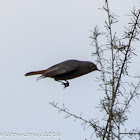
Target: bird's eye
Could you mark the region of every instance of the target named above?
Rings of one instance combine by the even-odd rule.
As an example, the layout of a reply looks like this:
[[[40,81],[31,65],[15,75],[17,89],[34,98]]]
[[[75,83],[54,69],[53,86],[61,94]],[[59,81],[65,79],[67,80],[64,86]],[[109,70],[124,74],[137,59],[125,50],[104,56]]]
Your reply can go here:
[[[92,63],[91,65],[90,63],[90,67],[93,67]]]

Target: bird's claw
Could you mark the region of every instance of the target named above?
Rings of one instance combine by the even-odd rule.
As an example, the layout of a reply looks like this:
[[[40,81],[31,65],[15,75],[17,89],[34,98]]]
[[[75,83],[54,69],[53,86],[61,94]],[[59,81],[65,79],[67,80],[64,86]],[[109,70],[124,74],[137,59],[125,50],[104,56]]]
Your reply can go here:
[[[69,82],[67,80],[65,84],[63,81],[62,85],[64,85],[64,89],[65,88],[69,86]]]

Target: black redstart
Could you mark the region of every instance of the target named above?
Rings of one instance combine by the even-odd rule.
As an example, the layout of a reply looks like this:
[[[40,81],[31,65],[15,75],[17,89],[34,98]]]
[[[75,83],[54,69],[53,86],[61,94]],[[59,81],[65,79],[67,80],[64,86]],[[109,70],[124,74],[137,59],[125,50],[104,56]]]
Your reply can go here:
[[[41,74],[41,76],[37,78],[37,80],[48,77],[53,78],[57,81],[62,83],[65,86],[63,87],[67,87],[69,86],[69,82],[67,80],[75,78],[86,74],[96,70],[100,71],[94,63],[87,61],[70,60],[69,60],[62,62],[51,67],[47,69],[43,70],[30,72],[25,74],[25,76],[28,76]],[[60,80],[63,80],[67,82],[63,82]]]

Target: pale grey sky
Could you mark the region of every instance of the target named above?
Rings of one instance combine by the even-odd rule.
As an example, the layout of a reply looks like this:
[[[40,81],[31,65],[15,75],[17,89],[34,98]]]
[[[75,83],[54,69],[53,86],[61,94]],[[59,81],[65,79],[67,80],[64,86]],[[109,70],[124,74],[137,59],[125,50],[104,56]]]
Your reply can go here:
[[[98,72],[94,72],[79,78],[70,81],[70,87],[63,89],[60,83],[48,78],[36,82],[36,77],[24,77],[24,73],[34,70],[44,69],[59,62],[69,59],[74,59],[94,61],[96,59],[90,55],[94,48],[90,44],[92,40],[89,39],[90,34],[89,30],[93,30],[97,24],[102,31],[104,31],[104,22],[106,15],[103,11],[99,10],[104,4],[104,1],[92,0],[68,0],[70,1],[62,0],[13,0],[1,0],[0,5],[0,63],[1,67],[0,80],[0,133],[17,133],[22,134],[31,133],[60,132],[61,136],[57,138],[29,137],[19,136],[21,137],[2,137],[3,140],[20,140],[27,139],[31,140],[35,139],[62,140],[83,139],[85,138],[89,139],[93,130],[89,127],[85,132],[79,121],[73,121],[73,118],[68,119],[64,119],[65,115],[63,113],[59,114],[58,110],[49,105],[49,102],[53,101],[58,102],[61,107],[64,104],[70,111],[78,115],[83,111],[83,115],[86,119],[97,118],[101,119],[103,116],[96,107],[99,103],[99,99],[103,97],[103,92],[98,91],[99,85],[95,78],[101,74]],[[113,13],[114,12],[121,17],[119,17],[120,23],[119,23],[113,27],[119,34],[117,35],[121,36],[123,32],[123,28],[129,20],[129,17],[124,15],[130,14],[130,10],[132,10],[134,6],[139,7],[138,0],[118,0],[109,2]],[[133,103],[132,112],[129,116],[130,122],[126,123],[129,129],[140,126],[140,117],[138,100],[137,103]],[[134,58],[130,70],[132,75],[139,74],[140,68],[140,50],[139,45],[137,42],[135,45],[137,51],[136,52],[138,56]]]

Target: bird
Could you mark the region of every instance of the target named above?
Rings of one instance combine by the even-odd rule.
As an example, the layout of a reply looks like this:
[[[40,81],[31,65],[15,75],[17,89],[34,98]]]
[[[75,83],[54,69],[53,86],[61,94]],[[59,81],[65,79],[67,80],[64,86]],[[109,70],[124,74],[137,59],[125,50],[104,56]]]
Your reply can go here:
[[[67,60],[65,61],[52,66],[47,69],[43,70],[36,71],[32,71],[25,74],[25,76],[29,76],[42,74],[41,75],[41,76],[37,78],[37,80],[48,77],[51,78],[52,78],[56,81],[60,82],[64,85],[64,89],[65,88],[69,86],[69,84],[68,80],[76,78],[89,73],[93,71],[102,71],[100,70],[99,70],[95,64],[89,61],[82,61],[71,59],[73,60]]]

